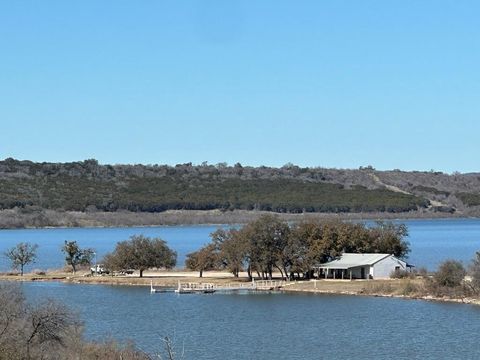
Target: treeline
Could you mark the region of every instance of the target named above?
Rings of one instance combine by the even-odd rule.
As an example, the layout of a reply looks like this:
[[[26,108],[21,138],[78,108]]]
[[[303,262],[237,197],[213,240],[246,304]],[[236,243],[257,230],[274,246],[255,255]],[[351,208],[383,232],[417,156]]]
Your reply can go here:
[[[0,162],[0,209],[39,207],[45,209],[86,212],[91,211],[112,212],[122,210],[137,212],[162,212],[168,210],[210,210],[214,209],[231,210],[259,210],[283,213],[320,212],[335,213],[366,212],[386,212],[395,213],[412,211],[428,207],[429,201],[423,197],[389,190],[384,187],[363,186],[352,182],[338,183],[327,170],[306,168],[289,165],[279,169],[263,167],[258,168],[244,167],[238,164],[230,168],[224,164],[194,166],[190,164],[184,164],[173,167],[168,166],[118,165],[100,165],[94,160],[66,164],[37,163],[9,159]],[[363,174],[362,179],[369,176]]]
[[[335,221],[315,222],[304,222],[291,225],[275,216],[266,215],[238,229],[220,229],[211,234],[212,241],[197,251],[187,255],[186,265],[189,269],[199,271],[201,276],[204,271],[216,269],[227,269],[237,277],[240,271],[247,271],[249,278],[253,278],[255,274],[262,279],[271,278],[273,271],[278,270],[284,278],[293,278],[294,274],[302,274],[304,278],[311,278],[314,266],[334,259],[344,252],[361,253],[382,253],[393,254],[400,258],[405,258],[409,251],[409,245],[405,238],[408,233],[406,226],[387,222],[377,222],[375,226],[367,226],[362,223],[355,223]]]

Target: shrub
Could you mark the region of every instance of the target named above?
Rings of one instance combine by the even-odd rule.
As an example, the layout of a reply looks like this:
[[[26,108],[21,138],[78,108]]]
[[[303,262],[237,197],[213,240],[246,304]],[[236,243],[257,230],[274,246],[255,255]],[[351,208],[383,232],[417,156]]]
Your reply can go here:
[[[472,264],[470,268],[471,281],[471,285],[474,290],[477,294],[480,290],[480,252],[476,252],[475,257],[472,262]]]
[[[363,293],[370,294],[392,294],[393,292],[393,288],[391,284],[387,282],[380,282],[374,281],[370,283],[367,283],[365,287],[363,289]]]
[[[428,272],[427,268],[423,267],[419,268],[415,273],[419,276],[424,277],[424,278],[428,276]]]
[[[437,285],[452,288],[460,286],[462,283],[467,272],[461,262],[454,260],[445,260],[440,266],[438,270],[434,275],[434,281]]]
[[[415,273],[405,270],[395,270],[390,274],[390,278],[396,279],[415,278]]]
[[[406,281],[402,286],[400,290],[400,293],[405,296],[411,295],[419,292],[419,289],[417,285],[411,281]]]

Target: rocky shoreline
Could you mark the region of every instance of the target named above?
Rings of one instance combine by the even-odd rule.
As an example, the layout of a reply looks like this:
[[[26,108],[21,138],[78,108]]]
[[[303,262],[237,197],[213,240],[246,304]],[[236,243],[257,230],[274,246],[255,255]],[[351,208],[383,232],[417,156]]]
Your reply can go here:
[[[392,298],[396,298],[410,300],[418,300],[438,302],[463,303],[462,304],[480,305],[480,299],[476,298],[466,297],[461,298],[441,297],[430,295],[421,296],[419,295],[388,294],[384,293],[364,293],[356,291],[329,290],[315,289],[297,289],[289,287],[283,290],[287,292],[298,293],[325,294],[332,295],[362,296]]]

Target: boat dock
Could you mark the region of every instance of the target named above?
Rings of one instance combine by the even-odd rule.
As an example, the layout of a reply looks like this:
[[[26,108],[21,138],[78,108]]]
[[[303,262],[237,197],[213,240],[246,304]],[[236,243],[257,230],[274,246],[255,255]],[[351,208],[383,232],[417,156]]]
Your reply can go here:
[[[178,283],[178,287],[174,291],[179,294],[206,293],[224,292],[241,291],[277,291],[282,289],[286,283],[285,281],[271,280],[260,280],[258,281],[252,280],[252,282],[246,283],[242,283],[238,282],[225,284],[203,283]],[[150,292],[155,293],[168,292],[163,288],[155,288],[152,281]]]

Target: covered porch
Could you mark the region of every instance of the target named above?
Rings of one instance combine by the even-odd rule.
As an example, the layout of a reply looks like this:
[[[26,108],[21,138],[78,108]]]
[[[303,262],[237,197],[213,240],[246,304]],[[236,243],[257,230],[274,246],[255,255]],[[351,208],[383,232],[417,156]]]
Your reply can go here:
[[[319,279],[332,279],[343,280],[366,279],[370,279],[370,266],[354,266],[348,267],[330,266],[326,265],[317,267],[317,274]]]

